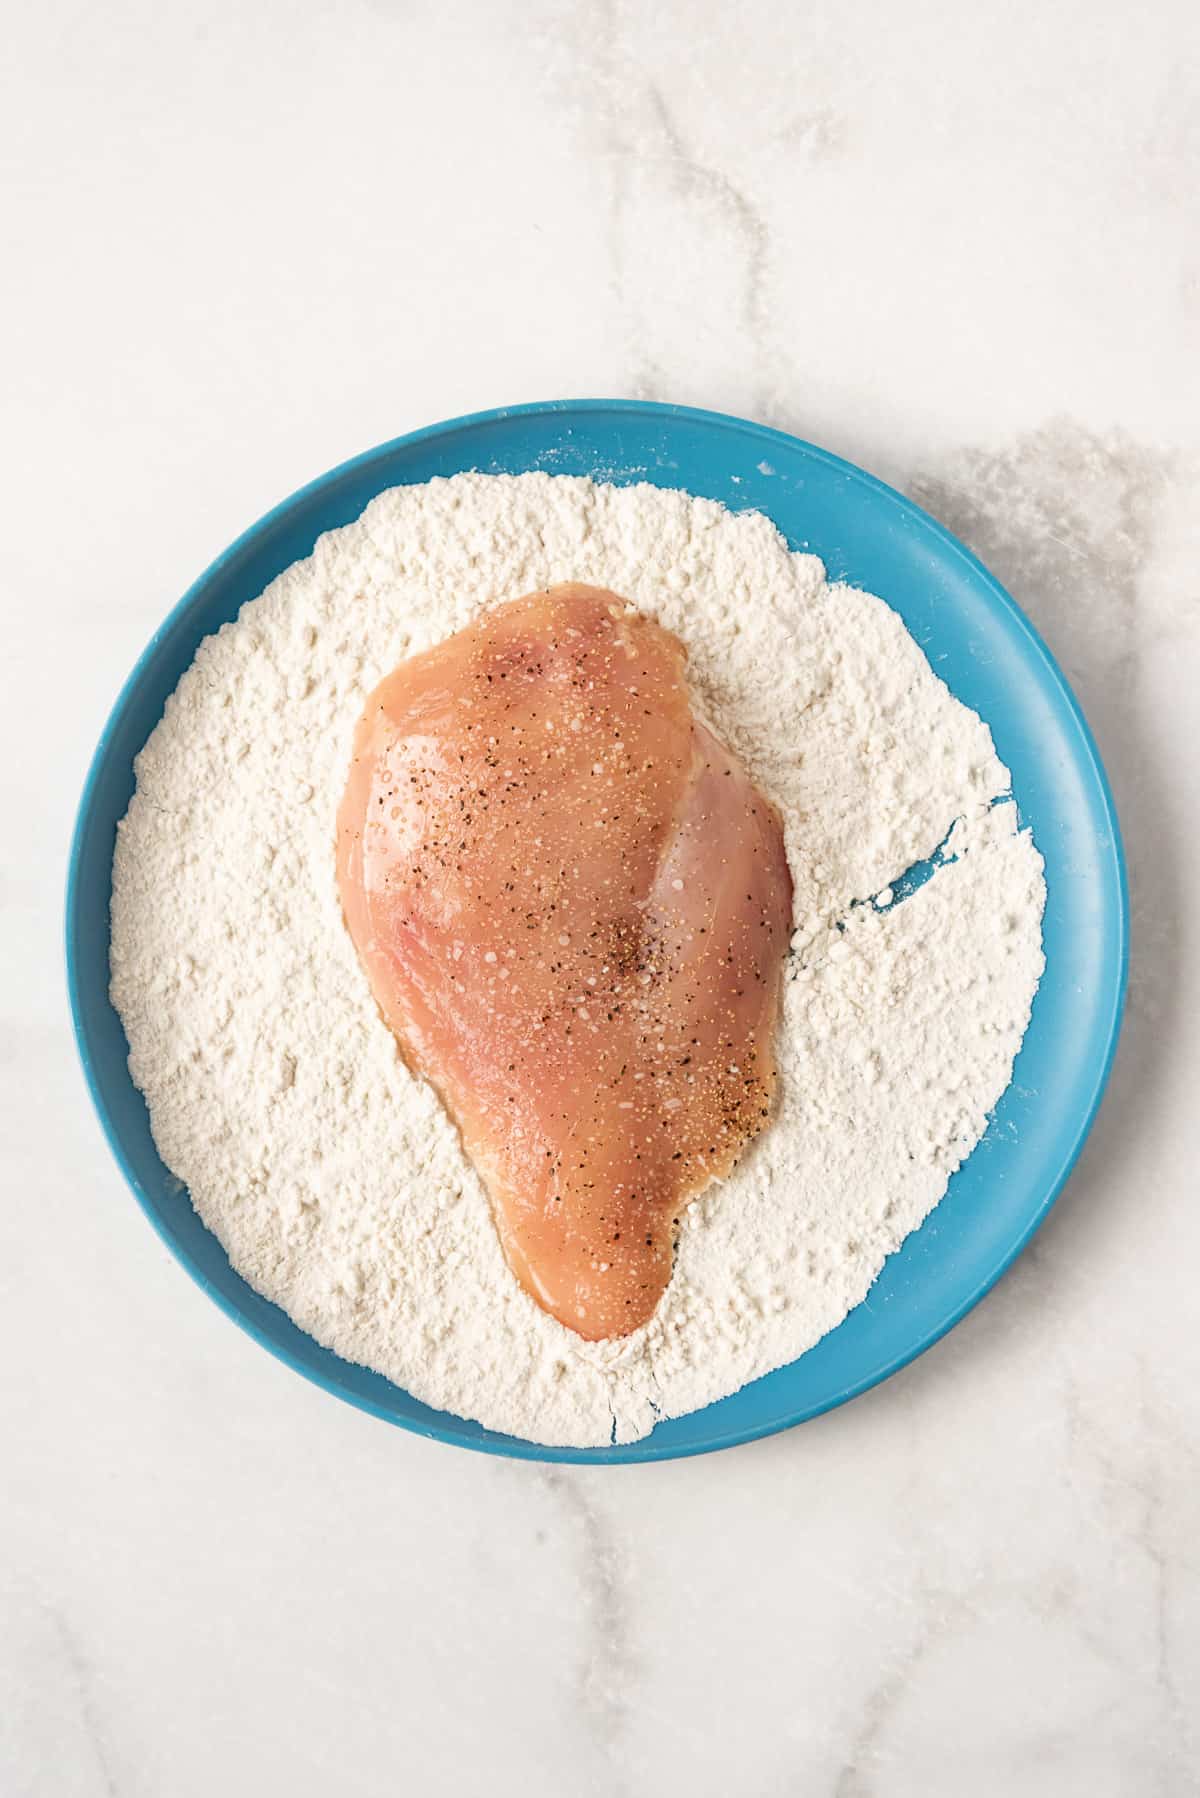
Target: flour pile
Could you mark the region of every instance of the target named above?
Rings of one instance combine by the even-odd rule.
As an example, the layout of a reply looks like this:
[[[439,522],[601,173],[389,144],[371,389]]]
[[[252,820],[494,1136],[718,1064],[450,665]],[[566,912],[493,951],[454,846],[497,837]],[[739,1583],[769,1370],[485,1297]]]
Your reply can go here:
[[[880,599],[827,581],[816,558],[792,553],[766,518],[646,485],[618,488],[573,478],[467,475],[382,493],[356,522],[327,536],[200,649],[136,763],[137,789],[117,835],[112,904],[112,989],[160,1152],[241,1273],[324,1345],[378,1370],[427,1403],[544,1444],[627,1442],[797,1357],[861,1301],[888,1255],[937,1203],[1009,1081],[1041,967],[1042,860],[1004,796],[1010,783],[984,722],[949,695],[898,618]],[[397,661],[463,627],[488,603],[568,579],[613,588],[685,642],[696,703],[781,811],[795,886],[795,933],[784,982],[778,1116],[731,1176],[688,1207],[671,1285],[651,1322],[622,1342],[586,1343],[541,1312],[505,1266],[484,1192],[433,1092],[408,1073],[377,1011],[340,916],[333,829],[355,723],[368,692]],[[934,874],[894,903],[891,882],[943,845]]]

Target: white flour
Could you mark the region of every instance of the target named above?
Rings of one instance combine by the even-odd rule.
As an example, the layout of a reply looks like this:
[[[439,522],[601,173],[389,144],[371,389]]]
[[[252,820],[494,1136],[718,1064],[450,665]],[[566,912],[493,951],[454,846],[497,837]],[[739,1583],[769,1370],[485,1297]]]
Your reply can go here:
[[[385,1374],[427,1403],[543,1443],[585,1445],[632,1439],[798,1356],[862,1299],[886,1257],[937,1203],[1008,1082],[1041,969],[1042,860],[1008,804],[990,805],[1010,784],[984,723],[949,695],[896,615],[879,599],[827,582],[816,558],[790,554],[769,521],[679,493],[534,475],[469,476],[383,493],[354,524],[330,534],[199,650],[137,762],[137,790],[118,834],[112,908],[112,988],[160,1152],[242,1274],[322,1343]],[[463,626],[488,602],[568,579],[618,590],[683,637],[699,705],[781,810],[795,883],[797,923],[780,1030],[781,1096],[777,1118],[730,1177],[688,1208],[672,1284],[651,1323],[625,1342],[586,1344],[539,1310],[507,1271],[482,1189],[432,1091],[408,1074],[374,1004],[341,920],[334,868],[334,820],[354,725],[367,691],[401,658]],[[890,911],[863,903],[936,847],[955,823],[945,866]]]

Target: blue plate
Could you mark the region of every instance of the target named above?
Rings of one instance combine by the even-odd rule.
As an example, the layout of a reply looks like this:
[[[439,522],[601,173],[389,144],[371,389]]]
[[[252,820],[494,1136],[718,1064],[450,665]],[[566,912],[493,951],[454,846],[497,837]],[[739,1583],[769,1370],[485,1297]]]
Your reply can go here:
[[[546,1460],[612,1462],[657,1460],[722,1448],[789,1427],[862,1393],[928,1348],[981,1298],[1029,1240],[1064,1184],[1095,1114],[1115,1052],[1127,972],[1128,900],[1114,805],[1093,739],[1062,673],[1012,599],[959,542],[914,504],[857,468],[800,440],[735,418],[673,406],[613,401],[564,401],[482,413],[415,432],[349,461],[291,496],[245,533],[197,580],[150,642],[116,702],[86,781],[71,852],[66,925],[68,982],[80,1055],[101,1123],[133,1191],[166,1244],[210,1296],[254,1338],[311,1380],[364,1409],[427,1436],[483,1451]],[[987,720],[1046,865],[1045,971],[1013,1077],[982,1142],[952,1179],[944,1202],[888,1261],[868,1300],[802,1358],[700,1412],[661,1424],[641,1443],[588,1450],[546,1450],[427,1407],[391,1383],[324,1350],[238,1276],[154,1150],[145,1103],[127,1073],[127,1041],[108,997],[109,904],[115,828],[134,790],[132,763],[199,644],[328,530],[353,520],[381,489],[471,470],[589,475],[621,484],[643,480],[766,513],[793,546],[817,552],[832,575],[881,595],[896,609],[955,695]]]

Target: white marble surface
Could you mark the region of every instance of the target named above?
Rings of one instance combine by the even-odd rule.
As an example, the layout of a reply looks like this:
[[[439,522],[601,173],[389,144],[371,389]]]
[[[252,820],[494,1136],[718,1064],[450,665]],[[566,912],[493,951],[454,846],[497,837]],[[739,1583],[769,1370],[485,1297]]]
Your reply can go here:
[[[0,1224],[0,1441],[0,1792],[31,1798],[537,1793],[835,1798],[1138,1798],[1200,1791],[1200,1359],[1194,1315],[1200,1239],[1197,777],[1200,41],[1191,0],[814,5],[342,0],[44,2],[8,11],[0,109],[4,462]],[[66,835],[86,759],[118,683],[166,607],[214,552],[279,496],[356,449],[458,410],[575,392],[661,396],[757,415],[838,449],[921,497],[994,564],[1076,680],[1110,766],[1131,853],[1136,938],[1130,1015],[1111,1093],[1075,1178],[1032,1250],[963,1326],[903,1375],[841,1412],[750,1449],[659,1468],[573,1471],[491,1462],[407,1438],[308,1387],[237,1333],[166,1256],[121,1184],[87,1106],[69,1042],[58,958]]]

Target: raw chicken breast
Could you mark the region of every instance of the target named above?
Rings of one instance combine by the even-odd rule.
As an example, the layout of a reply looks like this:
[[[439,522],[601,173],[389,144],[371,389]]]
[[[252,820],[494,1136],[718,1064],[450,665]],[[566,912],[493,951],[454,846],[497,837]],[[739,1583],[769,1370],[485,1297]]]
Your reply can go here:
[[[587,1339],[624,1336],[649,1319],[671,1275],[675,1227],[686,1201],[731,1166],[770,1114],[775,1075],[773,1042],[790,921],[791,884],[778,817],[735,759],[692,714],[680,641],[608,591],[568,584],[506,602],[437,647],[402,663],[371,695],[359,725],[338,824],[338,874],[345,919],[380,1008],[408,1063],[439,1091],[489,1192],[503,1249],[516,1277],[544,1310]]]

